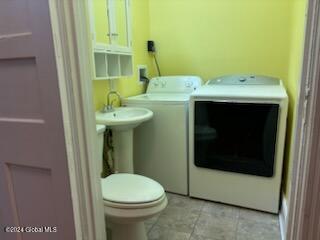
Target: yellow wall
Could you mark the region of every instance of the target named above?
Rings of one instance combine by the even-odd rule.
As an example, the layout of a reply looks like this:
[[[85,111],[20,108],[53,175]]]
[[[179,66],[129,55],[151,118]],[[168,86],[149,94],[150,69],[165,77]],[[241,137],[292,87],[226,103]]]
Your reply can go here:
[[[285,183],[291,180],[291,150],[292,134],[295,118],[294,110],[296,106],[301,65],[304,27],[304,16],[306,0],[231,0],[227,1],[215,0],[150,0],[150,29],[151,39],[155,40],[158,51],[158,57],[161,70],[164,75],[181,74],[192,74],[199,75],[205,80],[222,75],[236,73],[255,73],[279,77],[283,80],[288,92],[290,102],[289,107],[287,143],[285,158]],[[284,190],[288,193],[289,185],[287,183]]]
[[[150,13],[151,39],[155,40],[159,53],[159,63],[163,74],[194,74],[199,75],[205,80],[216,76],[235,73],[252,73],[271,75],[286,79],[287,75],[290,25],[290,0],[230,0],[226,1],[216,0],[150,0]]]
[[[134,76],[129,78],[123,78],[115,80],[116,88],[119,93],[123,96],[127,96],[139,94],[143,91],[143,85],[138,83],[137,71],[137,65],[147,65],[149,74],[149,76],[152,76],[154,71],[152,63],[152,59],[147,52],[146,43],[149,38],[149,0],[131,0],[132,28],[133,52],[133,70]],[[106,96],[109,89],[109,80],[93,80],[94,100],[96,110],[101,109],[106,102]],[[104,0],[97,0],[100,1],[106,1]]]
[[[290,47],[289,60],[288,77],[285,82],[289,98],[288,125],[287,129],[286,148],[285,158],[284,187],[285,195],[288,196],[290,189],[291,184],[287,184],[291,181],[292,156],[292,145],[294,140],[293,137],[293,129],[295,125],[296,117],[297,98],[298,96],[299,86],[301,74],[301,70],[303,50],[304,39],[305,21],[306,0],[293,0],[292,3],[291,35],[290,36]]]
[[[290,102],[289,107],[287,142],[285,161],[285,182],[290,181],[291,157],[292,130],[295,120],[295,111],[300,73],[304,26],[304,16],[306,0],[231,0],[227,1],[217,0],[132,0],[133,41],[134,65],[134,77],[116,80],[118,91],[124,96],[134,95],[142,92],[143,88],[137,81],[137,64],[148,64],[149,76],[153,76],[155,72],[152,64],[152,60],[146,51],[146,42],[149,38],[155,40],[162,75],[185,74],[192,74],[201,76],[205,80],[217,76],[235,73],[252,73],[268,75],[279,77],[283,80],[287,88]],[[95,106],[98,110],[106,100],[106,94],[109,89],[107,81],[94,81],[94,88]],[[285,186],[285,192],[288,193],[289,185]]]

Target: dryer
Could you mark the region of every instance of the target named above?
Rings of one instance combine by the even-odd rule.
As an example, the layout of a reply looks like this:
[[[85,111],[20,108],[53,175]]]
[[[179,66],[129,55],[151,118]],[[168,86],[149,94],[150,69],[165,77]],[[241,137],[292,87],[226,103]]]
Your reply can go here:
[[[188,113],[190,94],[200,86],[202,81],[199,77],[193,76],[166,76],[164,77],[157,77],[150,80],[146,94],[130,97],[122,100],[122,104],[126,106],[142,107],[150,109],[154,114],[153,118],[144,124],[137,127],[134,132],[134,150],[133,157],[135,173],[149,177],[160,183],[167,191],[185,195],[188,194]]]
[[[288,101],[287,93],[280,79],[270,77],[250,75],[246,76],[240,75],[231,75],[209,80],[206,84],[192,93],[190,98],[189,133],[189,172],[190,196],[216,201],[274,213],[278,213],[279,209],[280,191],[282,172]]]

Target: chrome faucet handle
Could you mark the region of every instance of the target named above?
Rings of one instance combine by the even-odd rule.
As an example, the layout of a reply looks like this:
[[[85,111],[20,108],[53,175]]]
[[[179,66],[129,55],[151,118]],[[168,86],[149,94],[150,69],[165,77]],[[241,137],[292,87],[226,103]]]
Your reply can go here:
[[[100,112],[104,113],[108,112],[108,107],[109,109],[108,105],[104,104],[103,105],[103,106]]]
[[[107,105],[107,111],[109,112],[114,110],[113,105],[112,107],[112,103],[109,105]]]
[[[101,110],[102,113],[105,113],[114,111],[113,102],[114,104],[115,100],[114,98],[112,101],[111,99],[111,102],[107,104],[103,104],[103,108]]]

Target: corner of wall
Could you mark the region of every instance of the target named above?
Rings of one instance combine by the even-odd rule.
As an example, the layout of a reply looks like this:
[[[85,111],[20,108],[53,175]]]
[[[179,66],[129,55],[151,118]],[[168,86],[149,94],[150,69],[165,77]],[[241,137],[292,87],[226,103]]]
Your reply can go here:
[[[288,79],[284,83],[287,89],[289,100],[288,118],[287,129],[286,144],[284,174],[284,195],[288,198],[290,190],[291,175],[292,167],[292,152],[294,141],[294,130],[296,119],[296,111],[298,98],[299,84],[301,76],[302,65],[303,55],[304,37],[305,25],[305,14],[306,10],[307,0],[293,0],[292,3],[292,10],[290,46],[290,52],[288,62]]]

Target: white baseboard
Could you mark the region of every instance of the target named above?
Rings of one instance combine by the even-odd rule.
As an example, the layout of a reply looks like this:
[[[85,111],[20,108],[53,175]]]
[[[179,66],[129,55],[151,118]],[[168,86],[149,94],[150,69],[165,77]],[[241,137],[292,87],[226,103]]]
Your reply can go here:
[[[282,194],[282,203],[280,212],[279,216],[280,230],[281,234],[281,238],[282,240],[286,240],[287,226],[288,208],[287,203],[287,199],[286,199],[284,194]]]

